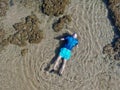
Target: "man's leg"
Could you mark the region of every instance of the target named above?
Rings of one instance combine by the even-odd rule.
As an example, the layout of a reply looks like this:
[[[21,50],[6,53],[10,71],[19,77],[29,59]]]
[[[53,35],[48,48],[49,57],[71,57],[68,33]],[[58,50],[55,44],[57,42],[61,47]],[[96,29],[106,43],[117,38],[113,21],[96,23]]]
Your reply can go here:
[[[59,73],[61,75],[63,72],[64,71],[67,60],[64,59],[63,62],[62,66]]]
[[[56,70],[58,65],[61,58],[61,56],[58,56],[57,60],[56,61],[54,66],[54,70]]]

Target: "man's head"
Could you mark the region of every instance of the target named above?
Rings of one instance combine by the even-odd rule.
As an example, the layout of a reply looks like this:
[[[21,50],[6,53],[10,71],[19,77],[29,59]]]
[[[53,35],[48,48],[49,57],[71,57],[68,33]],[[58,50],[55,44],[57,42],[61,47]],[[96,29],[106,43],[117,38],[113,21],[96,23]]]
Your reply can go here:
[[[75,33],[72,34],[73,38],[77,38],[77,34]]]

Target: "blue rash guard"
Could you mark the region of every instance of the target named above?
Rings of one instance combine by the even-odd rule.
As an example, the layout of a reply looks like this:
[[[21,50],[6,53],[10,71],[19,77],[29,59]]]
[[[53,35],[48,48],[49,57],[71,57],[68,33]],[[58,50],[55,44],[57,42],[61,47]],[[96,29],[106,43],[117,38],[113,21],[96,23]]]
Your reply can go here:
[[[64,46],[62,46],[64,47],[60,49],[59,57],[60,55],[63,59],[64,57],[64,60],[69,60],[71,56],[71,51],[75,45],[76,46],[78,43],[78,39],[74,38],[71,36],[66,36],[68,37],[64,38],[66,41]]]
[[[78,43],[78,39],[74,38],[71,36],[66,36],[68,37],[64,38],[66,41],[66,42],[63,48],[65,48],[69,50],[72,50],[74,46],[75,47]]]

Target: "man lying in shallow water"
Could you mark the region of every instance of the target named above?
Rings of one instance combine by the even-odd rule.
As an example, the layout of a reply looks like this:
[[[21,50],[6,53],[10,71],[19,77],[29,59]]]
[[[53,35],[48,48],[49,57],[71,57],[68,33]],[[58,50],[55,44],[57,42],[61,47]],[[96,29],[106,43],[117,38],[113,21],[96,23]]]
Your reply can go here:
[[[61,58],[63,58],[63,63],[61,68],[58,74],[61,76],[64,70],[66,63],[70,58],[71,56],[71,52],[73,48],[73,47],[78,46],[78,42],[77,35],[78,34],[74,33],[70,36],[68,36],[64,38],[59,39],[63,41],[64,39],[65,41],[65,42],[64,46],[60,49],[59,55],[56,60],[54,67],[50,72],[50,73],[55,72],[56,72],[57,68],[58,65]]]

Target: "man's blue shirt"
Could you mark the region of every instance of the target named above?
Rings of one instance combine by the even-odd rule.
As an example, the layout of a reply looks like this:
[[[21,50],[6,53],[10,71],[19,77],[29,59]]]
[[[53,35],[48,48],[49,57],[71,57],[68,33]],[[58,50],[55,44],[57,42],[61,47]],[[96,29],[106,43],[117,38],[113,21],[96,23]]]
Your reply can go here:
[[[75,47],[78,43],[78,39],[74,38],[72,37],[74,36],[66,36],[68,37],[64,38],[66,41],[65,46],[64,44],[64,48],[66,48],[70,50],[72,50],[74,46]]]

